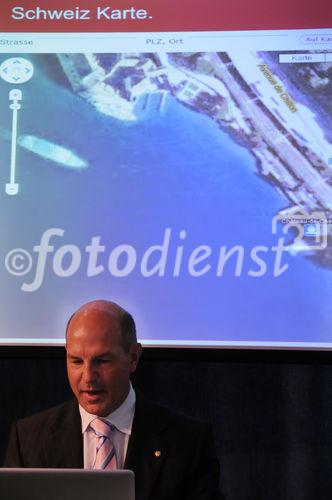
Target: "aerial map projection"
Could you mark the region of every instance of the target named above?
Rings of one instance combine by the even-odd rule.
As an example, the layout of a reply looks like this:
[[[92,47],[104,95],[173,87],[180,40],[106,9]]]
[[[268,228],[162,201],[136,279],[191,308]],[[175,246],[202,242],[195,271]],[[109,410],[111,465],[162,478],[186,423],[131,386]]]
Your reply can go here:
[[[242,49],[219,52],[1,54],[0,59],[0,145],[1,297],[0,301],[2,337],[61,339],[67,316],[84,301],[99,297],[115,300],[127,307],[137,319],[139,338],[150,345],[253,345],[332,344],[332,51],[255,51]]]

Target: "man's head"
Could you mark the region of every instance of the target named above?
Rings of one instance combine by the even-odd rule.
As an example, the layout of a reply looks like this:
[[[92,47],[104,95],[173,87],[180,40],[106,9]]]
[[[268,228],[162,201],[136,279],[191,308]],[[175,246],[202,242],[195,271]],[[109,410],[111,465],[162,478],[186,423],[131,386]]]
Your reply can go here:
[[[141,345],[137,342],[134,322],[130,314],[113,302],[98,300],[83,305],[69,320],[66,333],[67,367],[69,381],[72,389],[80,405],[90,413],[101,416],[106,416],[120,406],[128,394],[130,376],[136,369],[141,352]]]

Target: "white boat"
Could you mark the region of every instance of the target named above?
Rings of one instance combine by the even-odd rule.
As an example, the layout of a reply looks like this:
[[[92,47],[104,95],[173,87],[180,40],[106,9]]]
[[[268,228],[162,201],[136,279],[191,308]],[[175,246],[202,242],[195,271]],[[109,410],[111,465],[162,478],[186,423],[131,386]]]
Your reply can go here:
[[[18,145],[46,159],[51,160],[67,168],[81,170],[88,167],[88,163],[84,160],[77,156],[74,152],[67,148],[56,144],[44,139],[31,135],[20,135],[17,141]]]

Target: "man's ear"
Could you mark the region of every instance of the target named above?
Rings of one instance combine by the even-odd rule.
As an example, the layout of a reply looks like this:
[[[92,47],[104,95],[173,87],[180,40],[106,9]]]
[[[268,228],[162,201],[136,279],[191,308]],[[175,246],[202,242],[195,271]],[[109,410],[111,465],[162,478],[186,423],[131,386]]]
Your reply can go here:
[[[130,346],[131,366],[131,371],[132,373],[136,370],[139,360],[141,356],[142,351],[142,347],[140,343],[135,343]]]

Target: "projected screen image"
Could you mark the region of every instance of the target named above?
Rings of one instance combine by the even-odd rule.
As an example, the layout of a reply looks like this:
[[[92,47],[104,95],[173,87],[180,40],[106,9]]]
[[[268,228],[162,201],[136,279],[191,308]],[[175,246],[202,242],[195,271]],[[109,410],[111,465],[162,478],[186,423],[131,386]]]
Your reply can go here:
[[[68,42],[68,50],[48,50],[56,47],[56,39],[36,50],[33,36],[20,37],[22,44],[0,54],[0,209],[1,231],[0,310],[2,343],[63,343],[66,322],[74,310],[86,301],[101,298],[117,301],[134,315],[140,340],[147,346],[332,347],[332,245],[332,48],[328,40],[322,45],[278,44],[237,42],[213,43],[181,47],[182,41],[172,50],[150,42],[144,50],[105,49],[105,42],[91,41],[91,50],[81,50]],[[328,30],[316,30],[317,36],[328,37]],[[168,40],[183,40],[173,34]],[[304,41],[302,31],[295,39]]]

